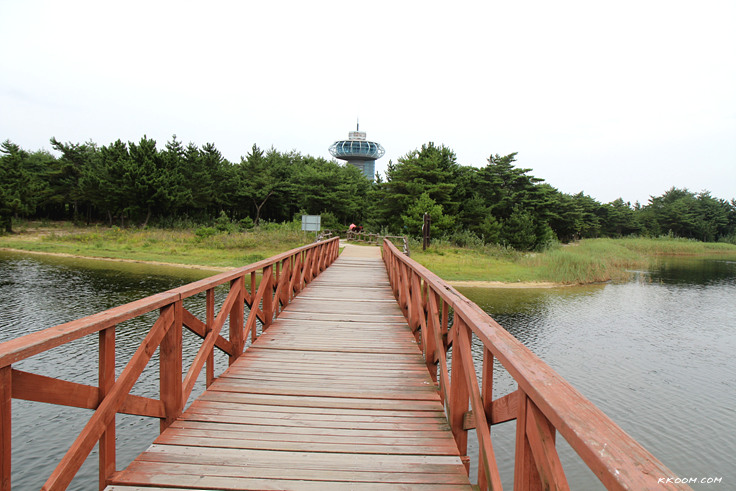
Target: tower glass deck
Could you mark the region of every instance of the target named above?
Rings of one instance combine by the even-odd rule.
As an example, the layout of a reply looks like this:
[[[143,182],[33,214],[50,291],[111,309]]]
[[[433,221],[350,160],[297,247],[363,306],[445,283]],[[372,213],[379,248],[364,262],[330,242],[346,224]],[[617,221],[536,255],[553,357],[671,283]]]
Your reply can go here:
[[[366,132],[354,131],[350,131],[348,140],[342,140],[334,142],[329,148],[331,155],[336,158],[343,160],[356,167],[369,179],[373,180],[375,175],[375,160],[381,158],[385,153],[384,148],[378,143],[366,140]]]

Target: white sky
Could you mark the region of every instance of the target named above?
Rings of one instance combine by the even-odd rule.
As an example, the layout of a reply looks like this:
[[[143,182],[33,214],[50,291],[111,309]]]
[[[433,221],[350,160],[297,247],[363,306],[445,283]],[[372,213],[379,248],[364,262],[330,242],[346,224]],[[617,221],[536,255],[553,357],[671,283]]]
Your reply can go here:
[[[605,203],[617,198],[644,203],[675,185],[697,191],[706,189],[719,198],[736,198],[736,0],[638,1],[362,1],[78,1],[0,0],[0,140],[9,139],[27,150],[50,149],[49,138],[78,143],[90,140],[104,146],[115,140],[137,141],[145,134],[162,146],[174,134],[186,144],[213,142],[226,158],[237,162],[253,145],[331,158],[327,149],[333,141],[346,138],[359,116],[362,131],[386,148],[386,156],[375,165],[383,174],[387,163],[430,141],[453,148],[461,165],[484,166],[489,154],[519,152],[517,164],[568,194],[582,191]]]

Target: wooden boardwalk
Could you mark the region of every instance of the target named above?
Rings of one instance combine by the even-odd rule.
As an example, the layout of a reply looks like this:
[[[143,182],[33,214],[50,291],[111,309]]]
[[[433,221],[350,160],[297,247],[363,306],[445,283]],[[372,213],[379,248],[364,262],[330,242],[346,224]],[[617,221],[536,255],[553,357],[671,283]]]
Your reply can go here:
[[[294,300],[263,335],[139,457],[113,478],[109,491],[164,489],[341,489],[370,490],[391,489],[471,489],[437,391],[430,378],[419,349],[389,287],[386,270],[377,254],[378,248],[350,247]]]

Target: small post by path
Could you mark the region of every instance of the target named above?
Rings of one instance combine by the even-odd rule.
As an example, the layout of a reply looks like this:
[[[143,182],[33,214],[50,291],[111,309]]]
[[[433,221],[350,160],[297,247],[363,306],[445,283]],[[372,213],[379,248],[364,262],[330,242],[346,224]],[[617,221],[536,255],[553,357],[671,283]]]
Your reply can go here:
[[[430,239],[430,228],[431,218],[429,214],[425,213],[423,218],[422,235],[422,246],[424,252],[429,245]]]

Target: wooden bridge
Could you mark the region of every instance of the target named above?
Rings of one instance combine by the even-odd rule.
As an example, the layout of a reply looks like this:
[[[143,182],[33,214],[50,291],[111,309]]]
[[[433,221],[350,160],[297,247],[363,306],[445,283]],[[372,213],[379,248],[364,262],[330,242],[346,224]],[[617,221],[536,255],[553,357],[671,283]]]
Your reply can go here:
[[[469,300],[385,241],[382,248],[354,246],[339,256],[338,239],[331,239],[100,313],[0,344],[0,489],[11,489],[11,406],[13,398],[93,409],[91,418],[42,489],[65,490],[95,445],[99,444],[100,489],[112,491],[183,489],[502,489],[494,452],[506,452],[515,455],[514,489],[569,489],[555,446],[555,435],[560,433],[608,489],[689,489],[682,485],[658,483],[659,478],[675,475]],[[12,364],[89,334],[99,336],[99,385],[84,385],[15,370]],[[162,432],[150,447],[123,470],[116,469],[115,413],[136,414],[160,419]],[[115,325],[158,309],[160,315],[122,372],[115,377]],[[130,391],[157,348],[160,356],[160,394],[158,399],[130,395]],[[494,449],[490,426],[516,420],[516,448]],[[517,380],[518,390],[500,397],[493,397],[494,358]],[[201,337],[202,345],[186,372],[182,360],[182,331],[185,327]],[[478,474],[470,485],[467,431],[475,430],[479,443]],[[202,369],[206,374],[207,389],[186,409],[185,405]],[[229,368],[215,378],[213,350],[229,354]],[[183,306],[204,297],[206,316],[200,320]],[[215,287],[229,284],[229,295],[216,308]],[[473,342],[483,353],[482,359],[473,359]],[[228,321],[228,337],[220,334]]]

